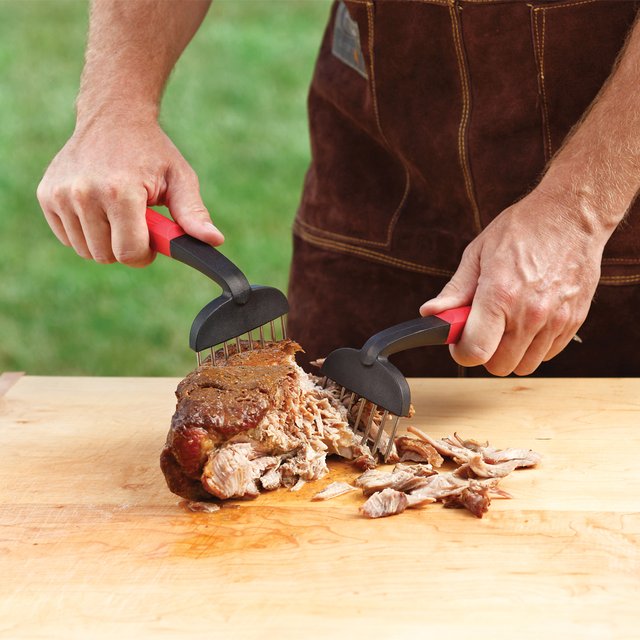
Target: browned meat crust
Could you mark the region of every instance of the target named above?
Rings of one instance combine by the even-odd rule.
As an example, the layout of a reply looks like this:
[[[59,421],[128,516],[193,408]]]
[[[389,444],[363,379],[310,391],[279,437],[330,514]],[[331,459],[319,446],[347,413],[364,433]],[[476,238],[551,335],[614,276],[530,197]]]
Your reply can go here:
[[[401,436],[395,439],[395,445],[401,461],[406,461],[423,462],[428,463],[435,467],[439,467],[443,464],[443,459],[438,452],[433,446],[421,439],[408,436]]]
[[[443,504],[445,508],[465,508],[471,512],[476,517],[481,518],[488,510],[491,501],[488,488],[484,487],[473,488],[469,487],[462,490],[460,494],[450,496],[443,499]]]
[[[268,490],[281,486],[294,487],[298,482],[318,479],[327,473],[326,456],[333,453],[355,460],[364,467],[375,463],[367,446],[362,446],[349,426],[346,408],[339,399],[334,385],[326,390],[317,384],[317,378],[308,375],[295,364],[294,355],[301,348],[290,339],[261,347],[255,342],[251,351],[247,342],[239,353],[232,351],[227,361],[218,352],[215,367],[209,360],[181,381],[176,392],[178,402],[161,460],[161,467],[171,491],[185,498],[196,501],[233,498],[253,498],[263,489]]]

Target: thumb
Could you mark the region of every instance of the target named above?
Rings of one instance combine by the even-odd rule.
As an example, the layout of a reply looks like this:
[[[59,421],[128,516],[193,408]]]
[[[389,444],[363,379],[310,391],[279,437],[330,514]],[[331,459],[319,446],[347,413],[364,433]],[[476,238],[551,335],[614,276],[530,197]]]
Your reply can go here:
[[[471,304],[476,290],[480,273],[479,252],[471,243],[463,254],[461,261],[454,275],[438,295],[422,304],[419,311],[422,316],[434,315],[450,309]]]
[[[188,173],[171,172],[167,177],[166,205],[172,217],[188,234],[214,246],[218,246],[224,242],[224,236],[213,224],[209,213],[201,198],[197,176],[192,170]]]

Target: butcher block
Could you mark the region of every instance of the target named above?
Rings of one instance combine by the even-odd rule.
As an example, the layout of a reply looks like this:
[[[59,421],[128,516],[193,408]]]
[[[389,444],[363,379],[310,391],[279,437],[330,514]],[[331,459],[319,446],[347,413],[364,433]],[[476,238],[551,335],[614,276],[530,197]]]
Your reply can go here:
[[[416,413],[404,426],[413,424],[437,437],[455,432],[497,446],[532,448],[544,455],[540,466],[514,472],[500,484],[514,498],[494,500],[483,519],[435,504],[394,517],[370,521],[359,514],[363,496],[357,491],[323,503],[310,498],[331,481],[356,478],[357,472],[344,462],[331,462],[331,475],[294,493],[283,488],[250,501],[237,501],[215,513],[191,513],[166,487],[158,462],[175,404],[176,379],[39,377],[4,374],[0,379],[0,637],[13,638],[424,638],[640,638],[640,379],[415,379],[410,381]]]

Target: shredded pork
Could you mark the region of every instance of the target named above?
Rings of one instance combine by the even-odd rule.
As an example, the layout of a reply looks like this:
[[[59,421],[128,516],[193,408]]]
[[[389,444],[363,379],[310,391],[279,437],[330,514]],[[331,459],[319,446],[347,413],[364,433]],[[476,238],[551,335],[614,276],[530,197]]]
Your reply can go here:
[[[312,497],[312,501],[322,501],[334,498],[358,489],[346,482],[333,482]]]
[[[333,498],[359,488],[367,498],[360,511],[368,518],[385,517],[435,502],[450,508],[464,508],[477,517],[482,517],[489,507],[492,497],[509,498],[509,494],[498,487],[498,482],[516,469],[535,466],[541,459],[538,453],[525,449],[496,449],[485,443],[464,439],[457,434],[438,439],[412,426],[392,443],[382,423],[382,412],[370,413],[372,404],[365,404],[359,425],[369,425],[371,439],[380,434],[380,451],[390,450],[389,462],[397,462],[392,471],[376,469],[378,461],[362,438],[362,432],[355,434],[352,428],[359,411],[358,403],[351,404],[333,382],[323,388],[318,377],[305,373],[295,362],[295,353],[301,348],[290,339],[261,346],[240,343],[241,350],[231,349],[227,360],[221,351],[216,354],[216,367],[208,360],[180,383],[176,392],[178,402],[160,462],[170,490],[187,499],[191,509],[212,512],[218,510],[216,502],[233,498],[255,498],[260,492],[285,487],[297,492],[306,483],[323,477],[328,473],[327,456],[335,455],[351,461],[354,466],[364,472],[353,483],[334,482],[312,497],[318,501]],[[457,465],[454,470],[438,472],[445,458]]]

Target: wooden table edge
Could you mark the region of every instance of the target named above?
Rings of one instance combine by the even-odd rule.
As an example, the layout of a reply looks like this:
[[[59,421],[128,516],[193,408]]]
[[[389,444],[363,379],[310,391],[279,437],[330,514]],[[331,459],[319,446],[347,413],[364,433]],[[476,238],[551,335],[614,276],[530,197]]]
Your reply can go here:
[[[25,372],[4,372],[0,374],[0,397],[4,396],[25,374]]]

